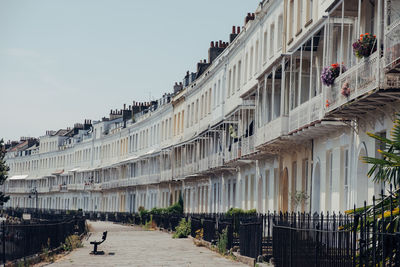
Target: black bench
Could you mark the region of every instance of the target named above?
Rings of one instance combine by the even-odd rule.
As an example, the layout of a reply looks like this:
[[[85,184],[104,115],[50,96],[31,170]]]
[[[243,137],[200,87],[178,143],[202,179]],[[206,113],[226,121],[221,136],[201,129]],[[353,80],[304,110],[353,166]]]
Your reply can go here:
[[[92,252],[91,253],[91,254],[96,255],[103,255],[104,253],[104,251],[97,251],[97,246],[101,244],[106,240],[107,236],[107,231],[103,232],[102,240],[100,241],[93,241],[89,243],[95,246],[94,247],[94,248]]]

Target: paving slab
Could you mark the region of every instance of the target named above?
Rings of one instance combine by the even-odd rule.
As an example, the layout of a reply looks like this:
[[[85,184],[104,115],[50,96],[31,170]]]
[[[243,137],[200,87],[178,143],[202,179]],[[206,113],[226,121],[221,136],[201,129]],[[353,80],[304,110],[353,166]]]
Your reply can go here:
[[[173,239],[171,234],[159,231],[147,231],[138,226],[127,226],[116,224],[109,222],[89,222],[91,231],[90,236],[84,239],[83,247],[79,248],[48,266],[56,267],[73,266],[174,266],[248,266],[241,263],[230,260],[204,247],[196,247],[190,239]],[[99,246],[98,250],[104,251],[105,255],[91,255],[89,254],[93,247],[89,242],[95,240],[101,240],[103,231],[108,231],[107,240]]]

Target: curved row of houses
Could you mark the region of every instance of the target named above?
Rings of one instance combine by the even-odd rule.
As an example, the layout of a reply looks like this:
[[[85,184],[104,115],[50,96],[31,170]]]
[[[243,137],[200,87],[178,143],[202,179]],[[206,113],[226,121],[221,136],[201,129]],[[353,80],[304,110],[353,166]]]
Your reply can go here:
[[[7,144],[7,163],[10,167],[9,177],[4,185],[4,191],[12,197],[6,206],[72,210],[134,212],[141,206],[148,208],[170,206],[182,194],[187,212],[222,212],[234,206],[245,209],[293,211],[343,211],[370,199],[386,185],[374,183],[366,175],[369,167],[358,159],[363,156],[376,156],[380,144],[366,135],[367,131],[388,137],[396,113],[400,108],[400,1],[380,0],[369,1],[349,0],[344,1],[326,0],[263,0],[254,13],[248,13],[243,27],[233,27],[229,42],[211,41],[207,60],[200,61],[195,72],[187,72],[182,82],[175,84],[173,93],[165,94],[161,99],[147,103],[133,103],[120,110],[112,110],[108,117],[93,122],[88,120],[71,128],[48,132],[38,139],[24,138],[17,142]],[[369,57],[360,59],[355,56],[352,45],[361,35],[367,34],[376,35],[376,41]],[[323,85],[320,78],[324,67],[341,61],[346,70],[330,86]]]

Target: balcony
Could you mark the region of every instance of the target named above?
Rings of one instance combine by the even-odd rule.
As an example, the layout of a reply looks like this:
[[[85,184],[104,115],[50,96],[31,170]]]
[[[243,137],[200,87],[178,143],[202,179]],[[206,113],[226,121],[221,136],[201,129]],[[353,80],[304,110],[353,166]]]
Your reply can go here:
[[[160,182],[160,175],[159,173],[157,174],[153,174],[140,176],[132,179],[129,179],[129,186],[136,185],[142,185],[151,184],[155,184]]]
[[[308,101],[295,108],[289,112],[289,127],[288,131],[291,132],[301,128],[309,124],[322,118],[322,98],[321,93]]]
[[[48,193],[49,192],[49,188],[47,187],[38,187],[37,190],[38,193]]]
[[[173,171],[173,177],[175,178],[179,178],[183,176],[184,174],[184,168],[182,167],[175,167]]]
[[[184,167],[184,175],[188,175],[193,174],[196,168],[195,169],[195,164],[193,163],[186,163]]]
[[[271,141],[280,137],[287,134],[288,132],[288,117],[286,116],[282,116],[273,120],[259,128],[256,135],[256,147],[262,146],[264,144],[270,143]]]
[[[254,140],[254,135],[242,139],[241,149],[242,155],[247,155],[253,153],[255,151]]]
[[[239,142],[234,142],[236,143],[233,143],[226,148],[225,149],[225,161],[228,162],[236,159],[241,157],[241,148],[239,148]]]
[[[68,192],[67,185],[60,185],[60,192]]]
[[[361,59],[358,64],[357,64],[335,79],[335,81],[333,85],[329,87],[324,87],[325,92],[327,99],[325,112],[328,113],[334,111],[345,104],[351,101],[364,95],[374,89],[378,88],[378,53],[376,52],[367,58]],[[341,94],[341,89],[345,83],[348,83],[348,87],[350,88],[350,93],[348,97]]]
[[[23,187],[11,187],[13,188],[8,188],[7,193],[27,193],[29,190]]]
[[[208,158],[207,156],[205,157],[204,158],[199,160],[197,164],[198,164],[198,171],[202,172],[203,171],[207,171],[209,169]]]
[[[84,184],[68,184],[67,186],[67,190],[69,191],[73,191],[84,190]]]
[[[170,170],[165,170],[161,171],[161,174],[160,181],[171,181],[172,179],[172,169],[168,169]]]
[[[61,187],[61,185],[52,185],[50,188],[50,192],[59,192]]]
[[[388,114],[387,109],[392,103],[400,100],[400,77],[399,73],[383,73],[383,66],[385,58],[378,59],[378,53],[376,52],[369,57],[362,59],[359,63],[347,71],[336,79],[334,84],[330,87],[325,87],[325,91],[328,102],[325,109],[325,116],[329,118],[358,119],[367,123],[369,118],[380,119],[375,111],[382,112]],[[347,97],[341,94],[341,88],[346,81],[351,92]],[[367,113],[369,116],[365,116]]]
[[[215,153],[211,155],[210,156],[210,163],[209,167],[212,168],[216,168],[222,166],[224,161],[223,158],[223,157],[222,153]]]
[[[397,21],[391,24],[388,28],[385,33],[385,72],[388,73],[399,73],[400,71],[400,19],[397,20]]]
[[[73,190],[77,190],[77,184],[68,184],[67,186],[68,190],[72,191]]]
[[[84,190],[87,191],[92,191],[94,188],[94,184],[92,183],[86,183],[84,186]]]

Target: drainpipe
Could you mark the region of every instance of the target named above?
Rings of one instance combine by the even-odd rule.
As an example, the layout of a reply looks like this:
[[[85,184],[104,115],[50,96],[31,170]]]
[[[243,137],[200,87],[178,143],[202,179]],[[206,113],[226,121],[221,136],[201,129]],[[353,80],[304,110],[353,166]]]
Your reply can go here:
[[[378,53],[377,64],[377,83],[378,89],[380,86],[381,74],[380,70],[381,62],[381,43],[383,36],[382,32],[381,23],[382,4],[381,2],[383,1],[378,1],[378,24],[377,26],[378,30],[377,49]]]
[[[314,139],[312,139],[311,142],[311,160],[313,168],[310,171],[310,199],[310,210],[309,208],[310,214],[312,211],[312,199],[313,177],[314,161]]]

